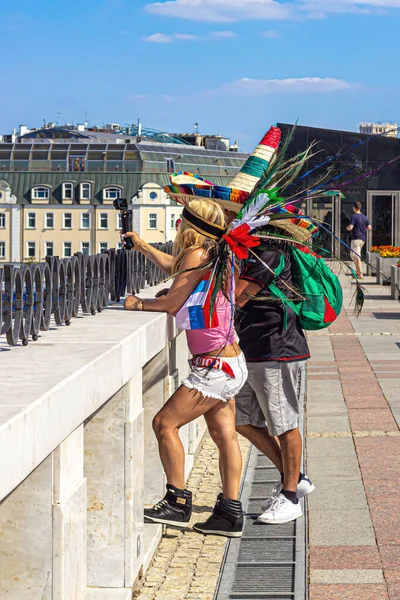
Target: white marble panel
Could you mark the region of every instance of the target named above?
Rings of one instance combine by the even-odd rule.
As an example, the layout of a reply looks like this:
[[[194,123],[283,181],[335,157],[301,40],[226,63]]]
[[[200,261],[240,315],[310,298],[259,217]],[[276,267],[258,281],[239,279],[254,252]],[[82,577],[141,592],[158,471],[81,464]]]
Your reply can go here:
[[[88,586],[124,588],[125,536],[125,508],[124,504],[125,458],[124,449],[125,427],[125,390],[121,389],[96,414],[85,426],[85,473],[88,484]]]
[[[128,383],[126,387],[126,411],[125,416],[126,422],[131,422],[132,424],[141,413],[143,409],[142,394],[143,385],[142,370],[140,370]]]
[[[52,600],[80,600],[85,598],[87,573],[86,541],[87,535],[87,497],[86,480],[82,479],[70,496],[61,503],[53,505],[53,593]]]
[[[41,464],[6,498],[0,504],[0,598],[15,600],[52,600],[52,457],[50,456]],[[11,462],[11,454],[7,458]]]
[[[145,504],[152,504],[160,500],[165,495],[165,477],[161,463],[159,458],[158,445],[152,426],[152,421],[157,412],[161,409],[165,401],[165,379],[168,375],[168,351],[166,348],[144,366],[143,373],[143,405],[145,413],[144,436],[145,451],[144,464],[144,474],[145,478],[144,495],[144,500]]]
[[[144,472],[144,412],[143,410],[134,422],[127,422],[125,426],[125,587],[132,587],[139,574],[143,561],[144,547],[143,536],[144,520],[143,516]]]
[[[83,458],[84,456],[84,428],[82,424],[64,440],[54,452],[53,457],[54,461],[53,466],[53,503],[59,503],[65,500],[82,480],[84,476],[83,470],[84,464]]]

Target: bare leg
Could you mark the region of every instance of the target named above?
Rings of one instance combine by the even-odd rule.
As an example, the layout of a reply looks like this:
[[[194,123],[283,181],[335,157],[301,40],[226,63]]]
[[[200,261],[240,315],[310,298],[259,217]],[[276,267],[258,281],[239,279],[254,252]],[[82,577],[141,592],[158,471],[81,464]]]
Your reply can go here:
[[[300,474],[301,459],[302,451],[302,439],[298,428],[296,428],[278,436],[280,441],[281,447],[283,465],[284,479],[283,485],[285,490],[289,491],[296,492]]]
[[[238,433],[246,438],[261,452],[270,459],[279,471],[281,474],[283,471],[283,466],[280,446],[274,437],[269,434],[267,427],[257,427],[249,424],[247,425],[238,425],[236,429]]]
[[[218,448],[220,455],[219,462],[224,496],[231,500],[237,500],[239,494],[242,463],[242,458],[235,428],[235,404],[233,399],[226,403],[222,402],[209,410],[205,415],[205,419],[211,436]]]
[[[181,385],[154,418],[153,423],[153,428],[158,441],[159,446],[160,458],[164,468],[168,483],[180,489],[185,489],[184,462],[185,458],[184,449],[179,436],[179,429],[183,426],[199,417],[217,405],[224,404],[220,400],[209,398],[204,398],[201,393]]]

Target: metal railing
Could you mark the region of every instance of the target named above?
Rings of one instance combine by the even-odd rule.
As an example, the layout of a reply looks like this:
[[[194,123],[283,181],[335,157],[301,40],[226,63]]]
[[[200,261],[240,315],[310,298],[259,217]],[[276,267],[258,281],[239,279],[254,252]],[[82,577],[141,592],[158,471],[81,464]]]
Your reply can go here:
[[[110,250],[106,253],[88,256],[78,253],[70,258],[48,257],[45,262],[17,265],[5,264],[0,267],[0,335],[5,334],[8,345],[15,346],[20,340],[25,347],[30,339],[37,342],[40,332],[49,330],[53,318],[57,325],[70,325],[73,318],[81,314],[94,315],[107,307],[109,300],[117,302],[127,293],[137,293],[146,286],[152,286],[161,282],[164,278],[163,272],[141,254],[131,250]],[[172,253],[172,242],[153,245],[159,249],[170,254]]]

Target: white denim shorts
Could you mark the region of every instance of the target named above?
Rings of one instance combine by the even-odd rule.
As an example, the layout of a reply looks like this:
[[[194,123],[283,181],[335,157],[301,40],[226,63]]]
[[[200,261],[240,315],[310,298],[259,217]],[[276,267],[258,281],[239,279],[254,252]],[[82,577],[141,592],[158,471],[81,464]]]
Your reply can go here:
[[[189,363],[191,370],[189,376],[182,381],[182,385],[190,389],[194,389],[200,392],[203,396],[221,400],[225,402],[235,397],[237,393],[241,390],[247,378],[248,373],[245,359],[242,352],[237,357],[221,358],[210,357],[210,356],[191,359]],[[209,366],[203,366],[205,362]]]

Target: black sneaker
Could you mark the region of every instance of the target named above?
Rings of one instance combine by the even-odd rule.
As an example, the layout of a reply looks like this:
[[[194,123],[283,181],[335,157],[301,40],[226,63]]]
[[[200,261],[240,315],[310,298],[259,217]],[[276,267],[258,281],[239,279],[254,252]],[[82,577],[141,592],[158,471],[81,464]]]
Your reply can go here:
[[[181,490],[171,485],[167,484],[167,492],[164,498],[151,508],[144,510],[144,516],[146,520],[157,523],[178,526],[186,526],[191,518],[192,510],[192,492],[185,490]]]
[[[230,500],[224,497],[221,493],[218,497],[217,502],[211,515],[205,522],[195,524],[192,529],[204,534],[208,534],[219,535],[232,538],[237,538],[242,536],[243,524],[243,516],[242,503],[239,501]]]

